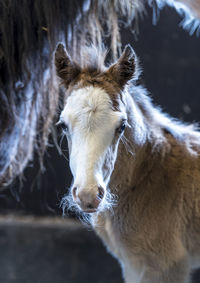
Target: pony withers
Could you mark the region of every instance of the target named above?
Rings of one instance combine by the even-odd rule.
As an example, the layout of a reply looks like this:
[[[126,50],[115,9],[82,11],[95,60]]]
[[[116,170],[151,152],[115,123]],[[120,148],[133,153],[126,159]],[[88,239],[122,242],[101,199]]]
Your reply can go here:
[[[66,89],[66,101],[59,121],[68,140],[70,166],[73,176],[73,183],[68,196],[63,198],[63,205],[72,207],[87,216],[94,229],[103,241],[109,250],[121,263],[125,283],[181,283],[189,282],[190,269],[199,266],[200,242],[200,134],[193,125],[186,125],[169,117],[158,108],[153,105],[145,89],[141,86],[135,85],[139,75],[137,58],[131,46],[127,45],[117,62],[108,67],[104,66],[104,56],[96,51],[92,47],[87,49],[84,63],[79,64],[71,59],[62,44],[58,44],[55,54],[55,62],[57,74]]]

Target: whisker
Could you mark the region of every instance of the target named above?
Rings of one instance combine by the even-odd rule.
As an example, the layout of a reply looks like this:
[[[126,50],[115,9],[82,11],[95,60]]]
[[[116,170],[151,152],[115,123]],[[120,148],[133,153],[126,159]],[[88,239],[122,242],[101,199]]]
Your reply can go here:
[[[59,146],[61,153],[61,154],[65,159],[65,160],[69,162],[69,158],[64,154],[64,152],[68,152],[68,150],[66,149],[62,149],[62,144],[65,137],[65,134],[63,133],[62,132],[61,137],[58,147]]]
[[[68,193],[63,197],[60,204],[60,208],[62,209],[63,215],[64,216],[70,212],[71,212],[75,213],[78,219],[82,222],[89,224],[91,224],[91,214],[86,213],[82,211],[81,210],[78,205],[74,201],[72,195],[71,190],[70,188],[69,193]],[[115,207],[118,203],[118,199],[116,195],[110,192],[110,189],[107,189],[106,194],[104,198],[100,204],[97,214],[101,214],[104,211],[109,210],[109,211],[113,216],[114,212],[113,207]]]
[[[91,215],[87,213],[82,212],[79,207],[74,201],[70,189],[70,192],[63,197],[60,204],[60,208],[62,208],[63,216],[64,216],[70,212],[71,212],[75,213],[77,217],[80,221],[84,223],[91,224]]]
[[[110,192],[110,189],[107,189],[105,197],[103,200],[100,204],[99,211],[101,212],[106,210],[113,211],[113,207],[117,205],[118,204],[118,200],[116,195]]]

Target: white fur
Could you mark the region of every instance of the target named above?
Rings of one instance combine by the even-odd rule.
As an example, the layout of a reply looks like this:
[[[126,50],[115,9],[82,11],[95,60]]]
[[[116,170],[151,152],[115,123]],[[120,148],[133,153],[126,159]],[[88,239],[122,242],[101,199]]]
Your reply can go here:
[[[85,197],[85,201],[90,202],[96,193],[98,186],[101,186],[105,191],[113,168],[117,153],[117,147],[114,153],[110,146],[111,146],[115,133],[116,129],[119,125],[122,119],[126,119],[126,114],[120,111],[113,111],[110,97],[103,89],[91,86],[73,91],[68,98],[64,109],[61,114],[61,120],[67,124],[69,129],[67,134],[70,152],[70,166],[74,179],[74,187],[78,187],[79,193],[84,191]],[[105,176],[103,174],[103,165],[105,161],[105,158],[109,158],[109,170],[105,170],[111,173]],[[106,196],[103,200],[106,201]]]

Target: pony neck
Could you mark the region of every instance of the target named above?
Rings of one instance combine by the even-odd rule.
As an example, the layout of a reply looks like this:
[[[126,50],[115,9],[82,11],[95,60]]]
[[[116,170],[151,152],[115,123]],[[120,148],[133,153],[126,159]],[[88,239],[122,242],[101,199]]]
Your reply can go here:
[[[125,130],[124,136],[121,140],[119,146],[117,159],[115,164],[115,168],[111,178],[110,186],[114,193],[118,190],[117,194],[122,191],[132,190],[136,186],[148,175],[155,163],[163,157],[168,149],[167,141],[164,134],[161,126],[156,118],[156,113],[157,109],[152,105],[143,88],[138,88],[136,87],[130,91],[134,91],[134,93],[126,93],[126,97],[125,101],[127,109],[128,121],[130,127]]]

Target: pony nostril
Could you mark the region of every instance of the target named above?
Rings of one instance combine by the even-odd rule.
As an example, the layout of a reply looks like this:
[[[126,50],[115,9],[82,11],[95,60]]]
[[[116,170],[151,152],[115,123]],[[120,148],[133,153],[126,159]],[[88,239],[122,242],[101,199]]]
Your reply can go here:
[[[97,194],[98,199],[101,199],[99,200],[103,199],[104,195],[104,189],[102,187],[98,187],[98,196]]]
[[[93,205],[92,204],[88,204],[87,207],[87,209],[94,209]]]
[[[77,197],[77,187],[74,187],[72,190],[72,194],[74,199],[78,198]]]

